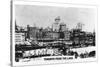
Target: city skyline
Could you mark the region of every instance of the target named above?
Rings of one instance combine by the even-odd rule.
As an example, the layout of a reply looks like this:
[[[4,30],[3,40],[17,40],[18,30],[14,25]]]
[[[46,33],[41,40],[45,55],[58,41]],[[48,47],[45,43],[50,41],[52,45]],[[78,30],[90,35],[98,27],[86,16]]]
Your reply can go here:
[[[43,27],[45,28],[49,26],[50,28],[55,21],[53,20],[58,16],[60,16],[61,20],[60,23],[64,22],[66,24],[67,28],[71,29],[76,27],[77,23],[81,22],[82,23],[84,24],[83,30],[90,32],[93,32],[95,28],[95,27],[94,25],[96,20],[95,15],[95,10],[91,8],[77,8],[73,7],[75,8],[71,7],[65,8],[58,7],[42,6],[25,5],[24,5],[16,5],[15,10],[15,15],[16,21],[19,26],[23,26],[26,27],[27,25],[34,26],[36,25],[38,27]]]

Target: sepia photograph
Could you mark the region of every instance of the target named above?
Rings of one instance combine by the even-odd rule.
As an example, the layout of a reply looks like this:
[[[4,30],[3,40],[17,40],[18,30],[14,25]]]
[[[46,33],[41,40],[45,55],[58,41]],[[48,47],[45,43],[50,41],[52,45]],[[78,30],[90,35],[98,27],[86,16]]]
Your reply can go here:
[[[81,62],[96,61],[97,59],[97,45],[96,40],[97,26],[97,8],[96,6],[86,5],[65,4],[55,3],[35,2],[21,1],[14,1],[10,4],[12,4],[12,20],[11,24],[12,36],[12,52],[12,64],[13,66],[24,65],[34,65],[47,64],[66,63]]]

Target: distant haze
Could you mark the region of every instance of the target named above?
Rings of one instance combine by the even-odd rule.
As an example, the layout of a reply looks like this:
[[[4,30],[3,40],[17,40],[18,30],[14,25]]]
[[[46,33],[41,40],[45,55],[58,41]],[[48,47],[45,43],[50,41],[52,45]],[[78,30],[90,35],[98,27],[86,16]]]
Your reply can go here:
[[[84,30],[90,32],[92,32],[93,31],[95,27],[94,25],[96,21],[95,14],[96,16],[96,11],[92,8],[83,8],[67,7],[66,8],[64,7],[65,8],[60,7],[44,6],[27,5],[26,5],[16,5],[15,8],[15,17],[17,25],[26,27],[27,25],[41,27],[45,27],[43,28],[50,26],[55,22],[54,19],[58,16],[60,16],[61,20],[61,22],[64,22],[69,29],[75,28],[76,24],[79,22],[83,23],[84,24],[83,29]]]

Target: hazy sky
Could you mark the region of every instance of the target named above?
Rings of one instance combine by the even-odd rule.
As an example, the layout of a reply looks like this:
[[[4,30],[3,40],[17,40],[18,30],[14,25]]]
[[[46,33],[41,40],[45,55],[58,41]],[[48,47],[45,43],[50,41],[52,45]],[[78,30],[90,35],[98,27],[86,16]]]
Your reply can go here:
[[[26,25],[34,26],[34,24],[39,27],[45,27],[50,26],[55,22],[54,19],[58,16],[62,17],[61,18],[61,22],[67,23],[66,24],[69,29],[74,28],[75,28],[75,27],[78,22],[83,22],[81,23],[85,24],[83,28],[83,30],[88,31],[90,32],[94,30],[94,25],[96,20],[95,16],[96,12],[93,8],[81,8],[69,7],[65,8],[64,6],[64,8],[60,7],[44,6],[27,5],[26,5],[16,5],[15,8],[15,16],[17,25],[22,26],[28,26]]]

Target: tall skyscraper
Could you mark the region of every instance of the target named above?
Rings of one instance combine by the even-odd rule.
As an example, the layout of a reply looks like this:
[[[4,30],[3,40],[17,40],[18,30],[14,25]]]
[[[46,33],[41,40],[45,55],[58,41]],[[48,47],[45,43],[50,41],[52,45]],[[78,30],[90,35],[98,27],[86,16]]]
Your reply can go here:
[[[55,21],[52,26],[53,30],[53,31],[57,31],[58,33],[60,26],[59,28],[59,23],[61,19],[60,20],[60,16],[59,16],[55,18]]]
[[[60,26],[59,30],[62,32],[67,31],[66,24],[62,22],[61,24],[60,22]]]

